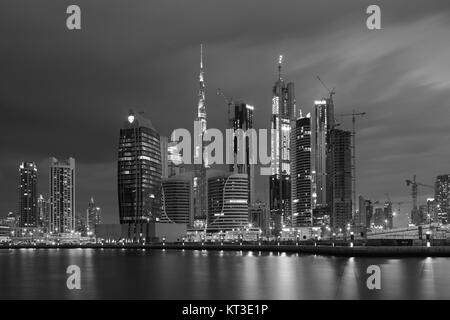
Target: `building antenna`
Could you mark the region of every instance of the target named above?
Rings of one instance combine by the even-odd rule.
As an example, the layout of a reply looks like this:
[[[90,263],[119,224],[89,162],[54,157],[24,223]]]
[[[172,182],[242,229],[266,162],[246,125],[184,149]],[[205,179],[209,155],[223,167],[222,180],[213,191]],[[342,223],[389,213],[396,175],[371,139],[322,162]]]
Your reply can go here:
[[[283,55],[279,55],[278,66],[279,80],[281,80],[281,71],[283,59]]]

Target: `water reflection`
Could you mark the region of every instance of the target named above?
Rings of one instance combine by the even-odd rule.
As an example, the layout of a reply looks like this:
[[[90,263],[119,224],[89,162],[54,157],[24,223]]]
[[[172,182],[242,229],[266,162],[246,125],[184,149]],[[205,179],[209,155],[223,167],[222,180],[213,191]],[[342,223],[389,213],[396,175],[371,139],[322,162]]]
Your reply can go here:
[[[115,249],[89,250],[65,249],[43,250],[8,249],[0,251],[0,299],[112,299],[116,298],[145,299],[450,299],[450,258],[411,258],[397,259],[375,258],[347,258],[265,252],[186,250],[129,250]],[[82,289],[70,291],[66,288],[67,267],[73,264],[80,266],[82,274]],[[371,264],[381,267],[381,290],[368,290],[366,283],[368,276],[367,269]]]

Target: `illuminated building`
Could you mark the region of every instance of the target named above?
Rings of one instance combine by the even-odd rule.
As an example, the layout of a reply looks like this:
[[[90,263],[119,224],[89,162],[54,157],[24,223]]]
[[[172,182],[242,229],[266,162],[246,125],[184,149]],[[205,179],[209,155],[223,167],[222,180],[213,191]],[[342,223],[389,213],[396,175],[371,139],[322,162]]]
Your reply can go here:
[[[200,135],[193,138],[202,142],[198,145],[197,143],[194,152],[194,157],[197,159],[202,159],[201,164],[194,164],[194,178],[193,182],[194,198],[194,228],[202,228],[206,227],[207,217],[207,184],[206,169],[208,166],[207,159],[203,159],[203,153],[205,145],[203,141],[203,136],[206,130],[207,125],[206,112],[206,105],[205,86],[203,64],[203,46],[201,45],[200,63],[199,86],[198,98],[197,117],[196,121],[200,121],[200,128],[199,132],[195,132],[195,135]]]
[[[241,174],[226,172],[210,172],[208,179],[208,230],[213,231],[223,231],[246,228],[249,222],[248,217],[249,208],[248,201],[248,178],[246,174]]]
[[[55,158],[50,158],[50,216],[49,231],[56,234],[75,232],[75,158],[70,158],[66,160],[59,161]]]
[[[86,211],[86,232],[90,235],[95,233],[95,226],[101,223],[101,208],[95,205],[94,199],[92,196],[89,202],[87,210]]]
[[[435,188],[435,196],[436,208],[439,222],[444,223],[442,224],[447,224],[449,220],[450,210],[450,174],[446,174],[444,175],[440,175],[436,177]]]
[[[370,227],[373,214],[373,206],[370,200],[365,199],[364,197],[360,195],[359,198],[359,208],[357,217],[355,219],[355,224],[357,228],[363,232],[367,232],[367,231]]]
[[[140,114],[135,114],[131,110],[128,118],[120,132],[118,159],[118,192],[120,223],[129,225],[130,237],[135,236],[137,231],[136,226],[138,224],[151,221],[158,221],[161,213],[161,177],[162,173],[161,162],[160,136],[153,126],[150,120],[146,119]]]
[[[184,224],[189,227],[193,226],[193,191],[192,187],[193,177],[191,171],[183,174],[175,175],[163,180],[162,184],[163,190],[163,213],[167,223],[173,223]]]
[[[21,227],[39,227],[39,221],[37,203],[37,169],[35,163],[31,162],[24,162],[20,165],[19,172],[19,214],[20,216],[19,221]]]
[[[313,208],[320,207],[327,207],[327,190],[326,183],[327,185],[326,159],[328,144],[328,139],[330,131],[333,127],[334,123],[334,107],[333,100],[329,98],[315,101],[315,111],[313,125],[313,160],[314,158],[313,167]]]
[[[351,133],[347,131],[336,129],[329,131],[329,142],[330,146],[327,150],[326,158],[327,166],[327,198],[328,208],[330,212],[331,226],[335,231],[339,229],[346,230],[348,225],[352,219],[352,183],[351,160]]]
[[[296,103],[293,83],[285,83],[281,76],[281,70],[282,56],[280,56],[278,67],[278,79],[273,87],[272,106],[271,128],[274,132],[271,137],[271,165],[270,188],[270,207],[273,232],[278,235],[283,226],[289,226],[292,224],[291,213],[291,193],[290,150],[291,121],[295,120],[296,114]]]
[[[305,117],[301,117],[295,121],[291,131],[291,183],[292,205],[292,227],[312,227],[312,190],[311,167],[312,163],[311,148],[311,122],[310,113]]]
[[[231,167],[231,171],[248,175],[249,199],[250,204],[254,202],[255,183],[254,185],[255,164],[251,164],[251,145],[249,136],[242,136],[242,139],[245,139],[245,150],[239,150],[239,148],[243,146],[238,142],[238,137],[235,135],[233,148],[234,152],[234,163]],[[230,120],[232,129],[237,130],[241,129],[245,133],[248,129],[253,129],[254,115],[254,107],[245,103],[236,103],[232,112],[232,117]],[[241,153],[245,157],[244,161],[238,161],[237,158]]]

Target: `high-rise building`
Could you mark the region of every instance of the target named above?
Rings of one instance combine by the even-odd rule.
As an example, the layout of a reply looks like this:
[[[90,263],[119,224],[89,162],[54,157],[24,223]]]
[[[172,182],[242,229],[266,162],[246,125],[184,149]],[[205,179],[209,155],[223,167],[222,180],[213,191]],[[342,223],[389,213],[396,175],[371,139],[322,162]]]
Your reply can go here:
[[[249,222],[248,217],[249,210],[248,199],[248,178],[246,174],[241,174],[226,172],[210,172],[208,179],[208,230],[213,231],[223,231],[237,229],[241,229],[247,227]]]
[[[333,129],[334,121],[334,105],[331,97],[315,101],[315,109],[313,125],[313,160],[314,158],[313,167],[313,208],[319,208],[327,206],[327,166],[326,158],[327,154],[329,139],[329,132]]]
[[[93,197],[91,197],[90,201],[89,201],[87,210],[86,211],[86,232],[90,235],[95,233],[95,226],[101,223],[101,208],[97,206],[96,205]]]
[[[19,168],[19,213],[20,217],[19,219],[21,227],[39,227],[39,220],[37,206],[37,169],[35,163],[31,162],[23,162]]]
[[[130,237],[136,236],[136,229],[131,226],[141,223],[159,220],[161,211],[161,178],[162,174],[160,136],[152,124],[150,120],[145,118],[142,114],[136,114],[131,110],[128,117],[120,131],[118,159],[118,198],[119,202],[120,224],[129,224]]]
[[[69,233],[75,230],[76,225],[75,218],[75,158],[70,158],[66,160],[59,161],[55,158],[50,158],[50,224],[49,222],[50,232],[58,234],[61,233]]]
[[[208,166],[207,159],[203,159],[203,154],[205,146],[203,139],[203,136],[207,128],[206,105],[205,84],[203,64],[203,47],[201,44],[200,61],[199,86],[198,98],[197,115],[196,121],[200,122],[200,129],[195,134],[194,140],[199,140],[201,143],[195,145],[194,156],[197,159],[201,159],[201,164],[194,164],[194,178],[193,182],[194,198],[194,228],[205,228],[207,221],[208,211],[207,201],[208,197],[207,192],[208,191],[207,184],[206,169]]]
[[[247,135],[241,138],[246,140],[244,141],[245,150],[240,150],[241,145],[238,140],[237,134],[234,138],[234,144],[233,148],[234,152],[234,164],[230,166],[232,172],[247,174],[248,178],[249,194],[249,204],[253,203],[255,195],[255,164],[251,164],[251,144],[250,137]],[[240,102],[234,104],[230,121],[233,130],[242,130],[243,135],[249,130],[254,128],[253,124],[254,122],[254,107],[245,103]],[[242,159],[237,160],[242,154],[245,158],[243,162]]]
[[[351,158],[351,132],[338,129],[332,129],[329,134],[329,145],[326,156],[327,166],[327,201],[330,212],[331,226],[335,231],[339,230],[348,231],[348,227],[352,219],[352,181]]]
[[[298,227],[313,227],[312,204],[312,182],[311,169],[312,165],[311,144],[311,122],[310,113],[305,117],[301,117],[294,121],[292,126],[291,133],[291,189],[293,226]]]
[[[38,207],[38,213],[40,224],[40,225],[43,229],[43,233],[47,233],[49,229],[50,217],[50,203],[49,199],[44,198],[43,195],[39,195],[38,202],[37,201]]]
[[[168,142],[168,176],[169,178],[176,175],[183,174],[185,173],[185,170],[181,155],[178,153],[177,144],[181,141],[172,141]]]
[[[184,224],[192,228],[194,219],[193,212],[193,191],[192,186],[193,180],[193,176],[191,172],[172,176],[162,181],[163,203],[163,214],[168,221],[166,222],[173,223]]]
[[[290,152],[290,143],[291,121],[295,120],[296,116],[296,103],[294,89],[294,83],[285,83],[281,75],[281,70],[282,56],[280,56],[278,67],[278,79],[273,87],[271,127],[274,132],[271,137],[271,156],[270,197],[270,208],[272,220],[272,227],[275,234],[279,234],[283,226],[288,226],[292,225],[291,207],[291,189]]]
[[[450,216],[450,174],[446,174],[444,175],[440,175],[436,177],[435,188],[435,200],[437,208],[437,213],[439,222],[446,224],[448,223]]]

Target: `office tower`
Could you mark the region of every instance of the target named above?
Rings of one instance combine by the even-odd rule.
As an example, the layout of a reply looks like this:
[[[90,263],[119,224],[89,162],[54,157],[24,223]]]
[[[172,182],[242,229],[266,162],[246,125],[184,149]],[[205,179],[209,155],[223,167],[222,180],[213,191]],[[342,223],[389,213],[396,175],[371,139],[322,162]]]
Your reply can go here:
[[[160,144],[161,164],[161,173],[162,179],[168,178],[169,176],[169,153],[168,148],[169,144],[168,142],[168,138],[164,136],[160,136]]]
[[[312,206],[312,188],[311,169],[312,165],[311,144],[311,122],[310,113],[305,117],[301,117],[294,121],[291,130],[291,189],[293,226],[300,227],[313,227]]]
[[[75,229],[75,158],[70,158],[66,160],[59,161],[55,158],[50,158],[50,222],[50,232],[58,234],[61,233],[69,233],[76,230]]]
[[[87,210],[86,211],[86,232],[90,235],[94,234],[95,232],[95,226],[101,223],[101,208],[97,206],[96,205],[93,197],[91,197],[90,201],[89,201]]]
[[[203,63],[203,48],[201,44],[200,61],[199,88],[198,98],[197,117],[196,121],[200,122],[200,131],[195,133],[194,141],[197,140],[202,142],[198,145],[196,144],[194,152],[194,157],[197,159],[202,159],[201,164],[194,164],[194,178],[193,182],[194,196],[194,228],[205,228],[207,223],[207,184],[206,169],[208,166],[207,159],[203,159],[203,153],[205,145],[203,141],[203,136],[206,130],[207,125],[206,112],[206,104],[205,87]]]
[[[38,215],[40,223],[40,225],[43,229],[43,233],[47,233],[49,229],[50,217],[50,203],[49,199],[44,198],[43,195],[39,195],[38,202],[37,200],[38,210]]]
[[[325,98],[321,100],[315,101],[313,128],[313,177],[314,182],[313,185],[313,208],[317,208],[326,207],[328,203],[327,200],[327,189],[326,185],[327,181],[326,162],[326,158],[330,131],[333,129],[334,121],[334,105],[331,95],[330,98]]]
[[[39,220],[37,208],[37,169],[35,163],[31,162],[22,162],[19,168],[19,203],[20,227],[39,227]]]
[[[192,187],[193,181],[193,175],[190,171],[186,173],[172,176],[162,180],[163,204],[163,212],[165,217],[168,221],[166,222],[173,223],[184,224],[189,227],[193,227],[193,191]]]
[[[241,229],[248,226],[248,178],[246,174],[242,174],[226,172],[211,172],[208,176],[208,230],[213,231],[223,231],[235,229]]]
[[[449,220],[450,210],[450,174],[446,174],[444,175],[440,175],[436,177],[435,188],[435,200],[437,208],[438,221],[444,224],[447,224]]]
[[[351,133],[340,129],[332,129],[329,133],[329,145],[326,156],[327,166],[327,197],[328,209],[330,210],[331,226],[335,230],[349,231],[347,226],[351,223],[352,217],[352,182],[351,159]]]
[[[258,200],[249,206],[249,222],[253,228],[260,228],[263,235],[268,236],[270,235],[270,211],[267,204]]]
[[[290,150],[290,141],[291,121],[295,120],[296,114],[296,103],[293,83],[285,83],[281,75],[282,56],[280,56],[278,67],[278,79],[273,87],[272,106],[271,128],[274,132],[271,137],[271,157],[270,196],[270,208],[272,220],[272,226],[274,234],[278,235],[283,225],[288,226],[292,225],[291,212],[291,193]]]
[[[136,225],[140,223],[159,220],[161,208],[161,178],[162,174],[160,136],[153,126],[150,120],[145,118],[142,114],[136,114],[131,110],[127,120],[120,131],[119,149],[118,156],[118,192],[120,223],[129,225],[130,237],[136,236]],[[134,224],[134,229],[130,226]]]
[[[251,161],[251,143],[249,135],[244,135],[247,130],[253,129],[254,117],[254,107],[245,103],[240,102],[234,104],[234,110],[232,110],[230,122],[232,129],[237,130],[242,130],[242,139],[245,139],[245,150],[240,150],[241,145],[238,140],[238,136],[234,136],[234,144],[233,148],[234,154],[234,163],[231,167],[230,171],[238,173],[246,174],[248,175],[249,197],[249,204],[253,203],[254,199],[255,186],[254,181],[255,165],[250,163]],[[237,160],[243,156],[244,158],[242,162],[243,159]],[[256,144],[256,141],[252,142]]]

